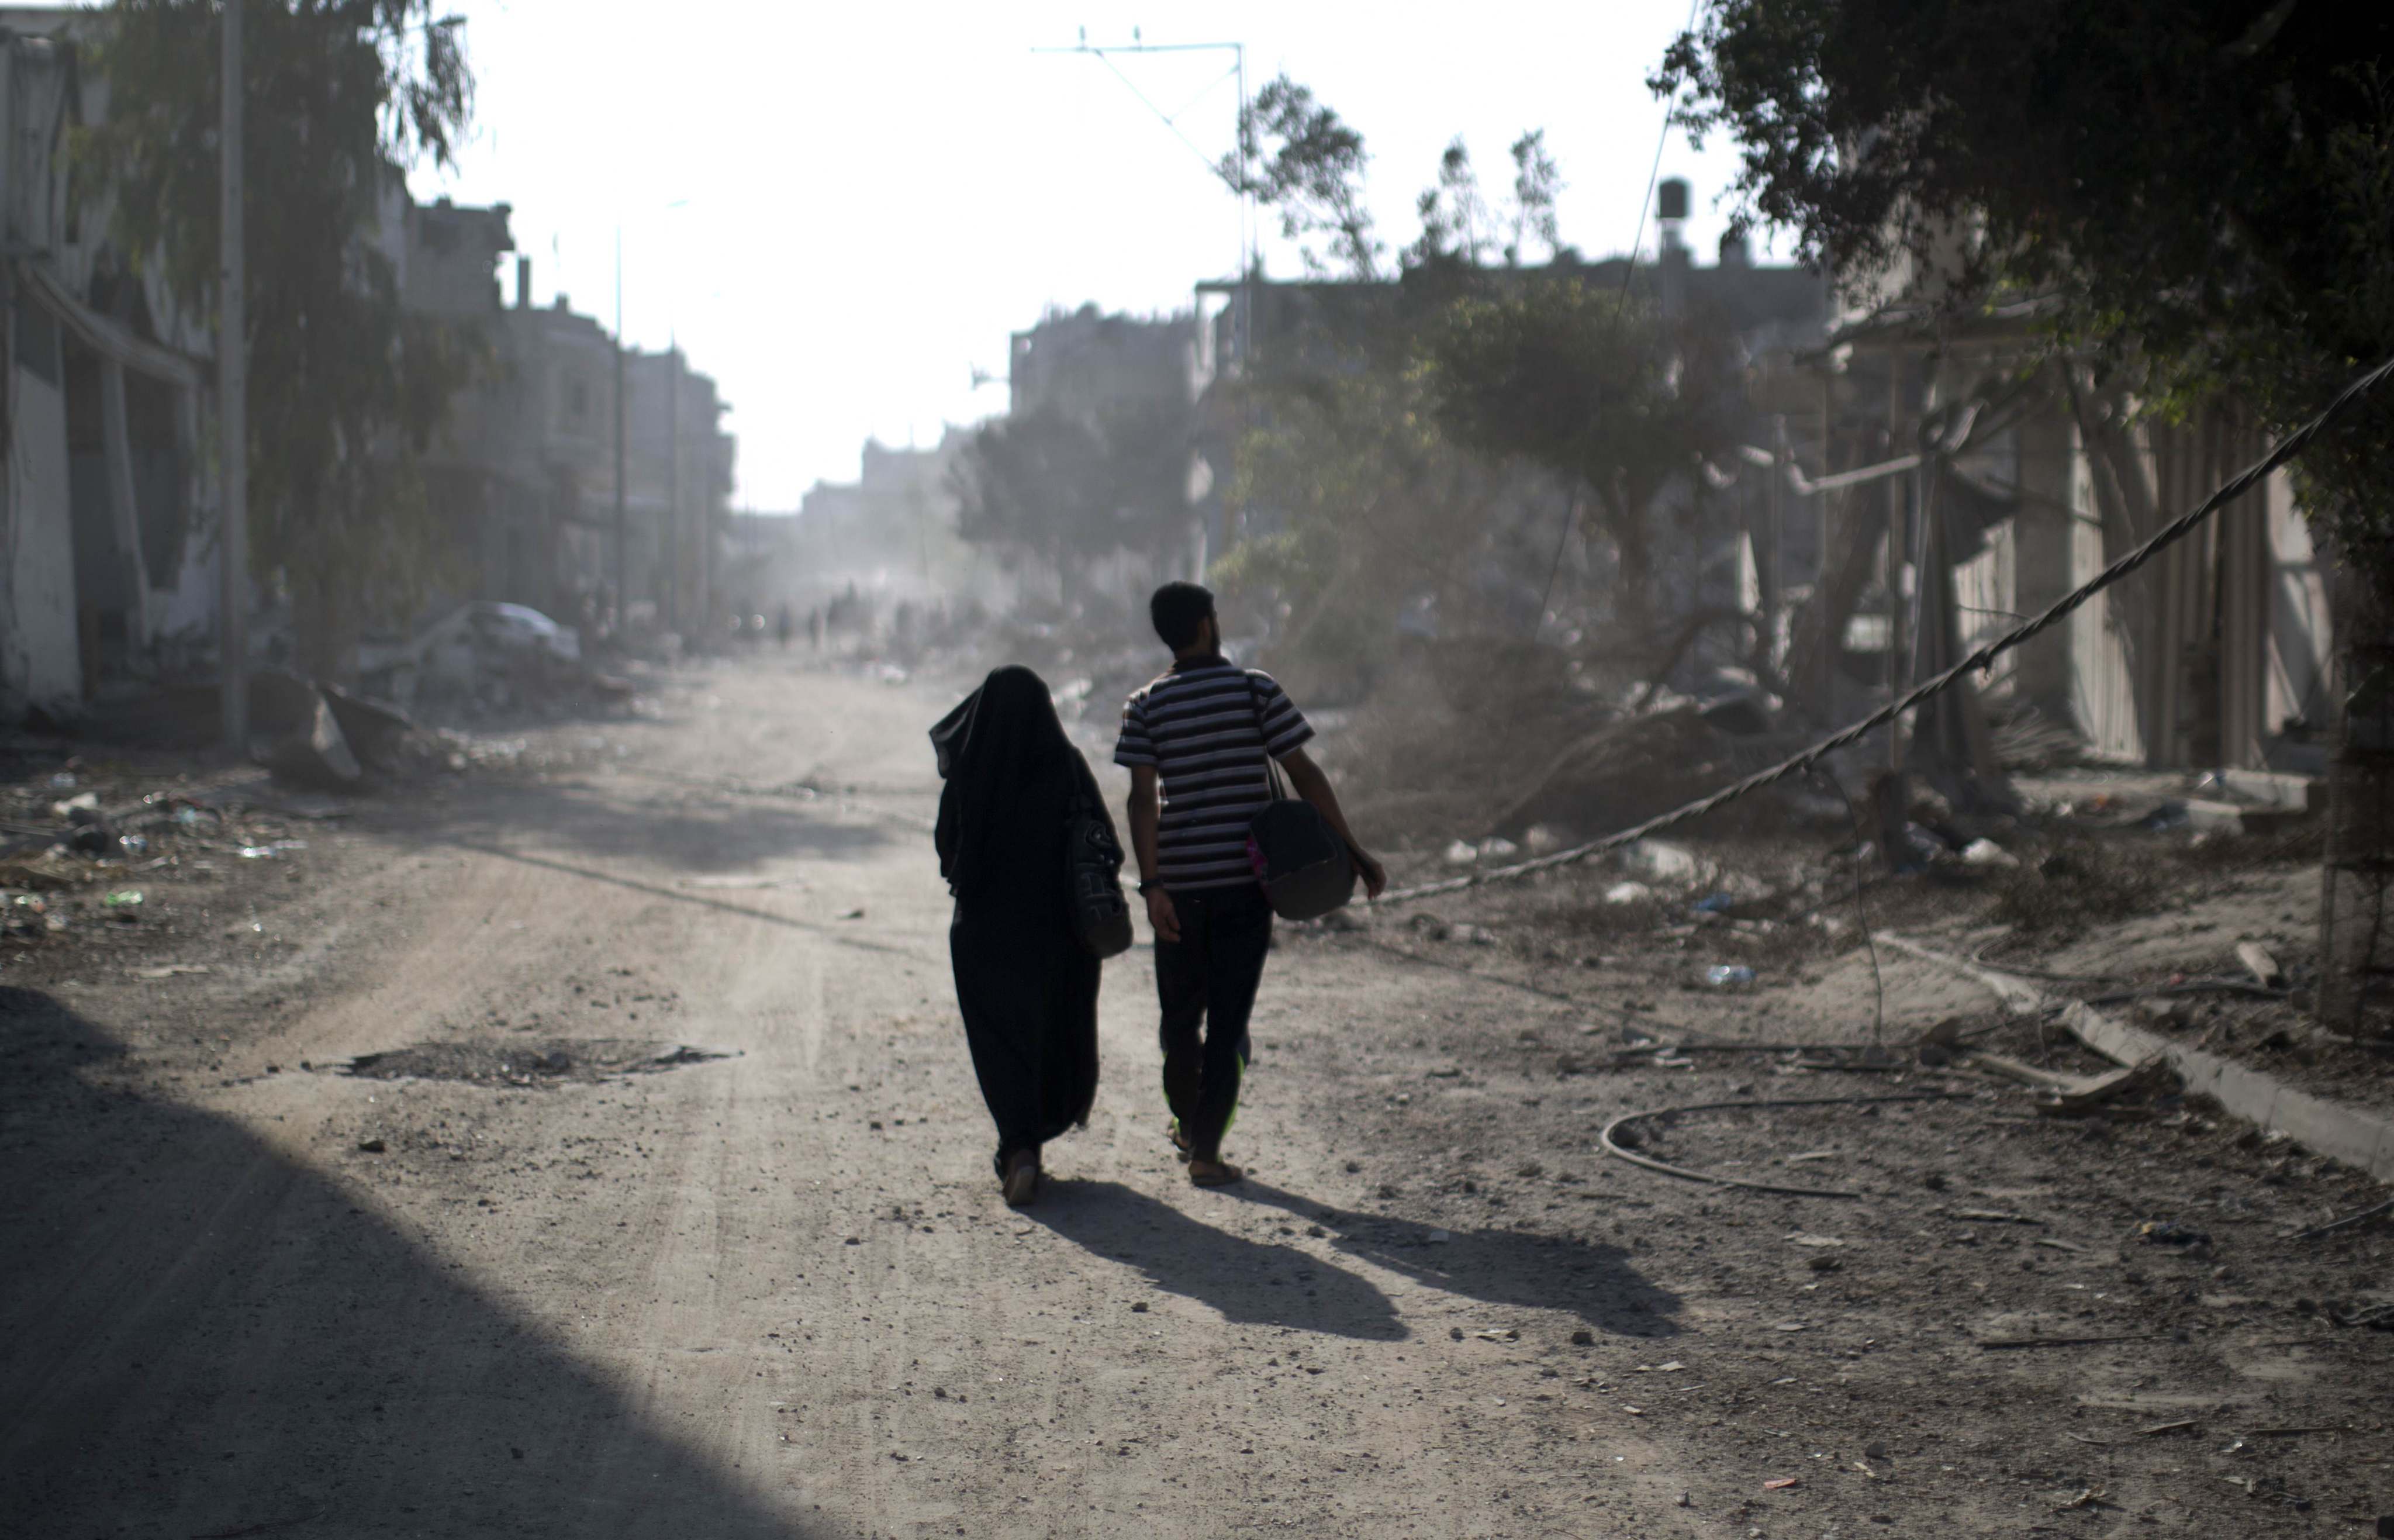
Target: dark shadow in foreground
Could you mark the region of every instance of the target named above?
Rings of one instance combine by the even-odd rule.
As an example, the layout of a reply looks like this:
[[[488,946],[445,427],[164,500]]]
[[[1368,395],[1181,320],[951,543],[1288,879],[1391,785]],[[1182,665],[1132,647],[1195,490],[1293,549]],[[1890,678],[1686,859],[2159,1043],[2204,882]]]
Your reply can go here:
[[[1569,1310],[1596,1329],[1619,1336],[1666,1337],[1677,1335],[1678,1296],[1640,1275],[1622,1248],[1571,1238],[1494,1229],[1447,1231],[1416,1221],[1379,1215],[1344,1213],[1251,1178],[1225,1191],[1322,1227],[1334,1247],[1443,1291],[1506,1308]]]
[[[1264,1244],[1209,1227],[1161,1201],[1116,1182],[1050,1178],[1026,1215],[1090,1252],[1137,1265],[1159,1288],[1207,1304],[1233,1323],[1275,1325],[1368,1340],[1401,1341],[1410,1335],[1387,1296],[1370,1281],[1290,1246]]]
[[[1,987],[0,994],[0,1534],[341,1535],[805,1536],[807,1529],[770,1511],[738,1478],[646,1422],[640,1411],[536,1324],[459,1277],[458,1266],[356,1207],[339,1186],[222,1118],[108,1086],[121,1046],[46,994]]]

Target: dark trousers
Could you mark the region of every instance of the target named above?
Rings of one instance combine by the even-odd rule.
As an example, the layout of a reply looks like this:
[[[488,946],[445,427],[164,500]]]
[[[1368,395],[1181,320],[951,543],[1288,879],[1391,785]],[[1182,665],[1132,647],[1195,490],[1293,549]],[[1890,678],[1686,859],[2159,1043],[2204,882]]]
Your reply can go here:
[[[1269,941],[1273,915],[1259,885],[1172,893],[1181,939],[1155,943],[1155,967],[1161,1007],[1161,1036],[1165,1098],[1195,1157],[1213,1161],[1236,1110],[1241,1076],[1246,1061],[1249,1019]]]

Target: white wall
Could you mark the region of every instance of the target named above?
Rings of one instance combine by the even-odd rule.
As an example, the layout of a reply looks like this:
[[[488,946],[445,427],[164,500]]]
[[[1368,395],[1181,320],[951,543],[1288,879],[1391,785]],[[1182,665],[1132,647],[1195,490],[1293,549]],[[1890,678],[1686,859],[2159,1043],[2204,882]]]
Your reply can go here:
[[[65,405],[60,390],[11,363],[14,404],[6,463],[6,549],[0,551],[8,602],[0,615],[0,683],[15,704],[36,705],[55,713],[72,714],[82,695],[72,528],[68,498]]]

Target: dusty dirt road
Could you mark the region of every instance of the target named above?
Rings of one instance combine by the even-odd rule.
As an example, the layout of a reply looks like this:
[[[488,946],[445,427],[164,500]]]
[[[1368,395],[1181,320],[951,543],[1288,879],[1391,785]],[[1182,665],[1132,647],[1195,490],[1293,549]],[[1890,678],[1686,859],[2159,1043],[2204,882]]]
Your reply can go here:
[[[1230,1144],[1253,1178],[1238,1191],[1190,1190],[1162,1140],[1149,960],[1140,949],[1106,970],[1103,1085],[1090,1127],[1050,1149],[1050,1191],[1027,1213],[1004,1208],[945,972],[945,902],[926,835],[936,790],[923,732],[949,692],[803,670],[770,657],[678,676],[654,720],[553,731],[572,767],[383,805],[312,839],[291,890],[170,915],[172,956],[212,971],[161,979],[0,974],[0,1533],[47,1536],[1637,1535],[2358,1533],[2384,1493],[2382,1335],[2354,1333],[2310,1353],[2216,1262],[2124,1248],[2139,1196],[2106,1189],[2105,1231],[2037,1250],[2024,1226],[1971,1215],[2058,1204],[2088,1136],[1907,1101],[1728,1128],[1690,1158],[1866,1178],[1870,1201],[1844,1207],[1687,1187],[1600,1158],[1594,1133],[1615,1112],[1736,1090],[1576,1063],[1638,1003],[1597,971],[1506,969],[1488,955],[1361,936],[1289,938],[1268,974],[1247,1101]],[[2118,1167],[2200,1160],[2217,1191],[2259,1191],[2226,1139],[2126,1128]],[[2311,1466],[2216,1454],[2231,1426],[2354,1434]],[[1987,1353],[1977,1340],[2004,1329],[2138,1338],[2063,1352]],[[1910,1094],[1934,1085],[1807,1073],[1793,1094]],[[1691,996],[1715,1032],[1769,1026]],[[1854,1014],[1855,964],[1815,981]],[[2339,1268],[2377,1265],[2356,1240]]]

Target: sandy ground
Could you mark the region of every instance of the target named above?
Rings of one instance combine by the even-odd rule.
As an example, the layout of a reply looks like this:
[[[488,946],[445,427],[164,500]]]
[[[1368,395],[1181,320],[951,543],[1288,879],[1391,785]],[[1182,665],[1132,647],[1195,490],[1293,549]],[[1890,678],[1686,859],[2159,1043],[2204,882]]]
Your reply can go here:
[[[0,988],[0,1533],[33,1535],[1339,1535],[2359,1534],[2394,1507],[2386,1436],[2390,1334],[2335,1323],[2387,1288],[2384,1229],[2290,1245],[2281,1231],[2377,1200],[2377,1189],[2169,1101],[2120,1119],[2057,1125],[1983,1076],[1822,1073],[1769,1053],[1620,1067],[1612,1052],[1637,1035],[1856,1042],[1875,1014],[1864,954],[1826,949],[1741,995],[1688,987],[1709,937],[1587,960],[1433,938],[1392,915],[1352,932],[1288,934],[1268,974],[1233,1153],[1253,1179],[1226,1192],[1191,1190],[1162,1140],[1150,960],[1142,948],[1106,970],[1103,1085],[1090,1127],[1050,1148],[1048,1192],[1025,1213],[1003,1207],[948,982],[925,731],[949,692],[807,671],[772,657],[678,675],[652,719],[548,730],[561,767],[368,806],[277,869],[155,903],[136,963],[211,969],[154,979],[66,950],[11,962]],[[1603,1157],[1595,1135],[1617,1113],[1685,1102],[1951,1093],[1957,1098],[1694,1115],[1645,1136],[1660,1158],[1856,1198],[1771,1197],[1678,1182]],[[1940,1016],[1993,1011],[1985,993],[1882,954],[1889,1042]],[[2139,1239],[2160,1218],[2207,1235],[2192,1247]],[[1989,1340],[2124,1338],[2012,1349]]]

